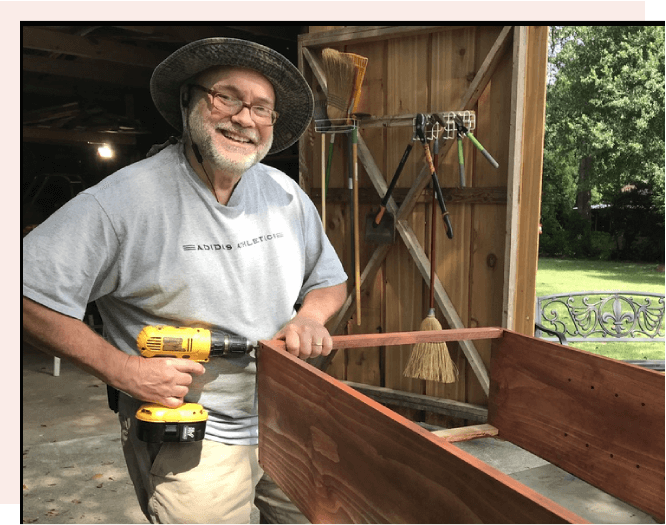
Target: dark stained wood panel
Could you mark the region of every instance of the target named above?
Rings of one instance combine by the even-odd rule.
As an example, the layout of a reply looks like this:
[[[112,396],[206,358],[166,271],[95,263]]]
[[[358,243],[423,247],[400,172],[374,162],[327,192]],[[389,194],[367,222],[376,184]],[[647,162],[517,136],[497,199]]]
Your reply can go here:
[[[259,452],[261,465],[313,523],[376,523],[581,522],[581,518],[509,477],[302,361],[286,353],[283,344],[272,341],[262,343],[258,356]],[[394,343],[398,344],[400,338],[393,335]],[[352,346],[347,336],[345,344]],[[406,338],[414,340],[413,333]]]
[[[612,495],[643,510],[664,522],[664,375],[660,373],[585,352],[504,330],[503,338],[495,340],[492,352],[489,406],[489,423],[498,428],[501,437],[541,457]]]

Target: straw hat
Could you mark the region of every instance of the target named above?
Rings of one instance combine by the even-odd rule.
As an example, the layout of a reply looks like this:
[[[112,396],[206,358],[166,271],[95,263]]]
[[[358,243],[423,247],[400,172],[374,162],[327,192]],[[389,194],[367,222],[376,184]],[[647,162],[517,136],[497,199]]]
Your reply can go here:
[[[175,51],[155,68],[150,83],[151,96],[158,110],[170,125],[182,132],[182,120],[180,106],[180,88],[183,83],[207,69],[216,66],[230,66],[250,68],[264,75],[272,83],[276,97],[276,110],[280,115],[273,128],[273,144],[269,154],[279,152],[293,145],[306,130],[312,118],[314,101],[311,89],[298,69],[281,54],[267,47],[253,42],[231,38],[215,37],[193,42]]]

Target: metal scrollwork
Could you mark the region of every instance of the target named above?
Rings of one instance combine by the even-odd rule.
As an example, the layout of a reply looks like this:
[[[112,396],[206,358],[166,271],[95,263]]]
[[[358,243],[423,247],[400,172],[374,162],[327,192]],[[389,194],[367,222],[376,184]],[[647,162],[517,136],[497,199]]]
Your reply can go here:
[[[664,295],[639,292],[580,292],[539,297],[537,301],[537,318],[544,327],[563,333],[568,340],[603,341],[613,340],[618,341],[627,341],[645,338],[651,341],[664,341]]]

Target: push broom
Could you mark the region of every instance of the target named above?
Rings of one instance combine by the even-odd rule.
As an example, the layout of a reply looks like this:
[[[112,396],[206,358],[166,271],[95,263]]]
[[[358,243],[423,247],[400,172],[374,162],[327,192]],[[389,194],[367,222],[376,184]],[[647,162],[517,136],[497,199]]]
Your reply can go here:
[[[457,380],[458,372],[456,365],[451,359],[448,348],[445,342],[435,342],[431,343],[418,343],[413,347],[410,358],[404,371],[404,376],[419,379],[438,381],[444,383],[452,383]],[[430,302],[428,316],[421,322],[420,331],[443,330],[435,315],[434,287],[436,271],[436,248],[437,198],[433,190],[431,237]],[[434,161],[430,167],[436,175],[438,156],[438,141],[435,139],[435,147]]]
[[[322,58],[327,77],[327,113],[333,127],[341,123],[347,125],[351,124],[350,117],[358,103],[368,58],[351,53],[342,53],[329,47],[322,51]],[[350,146],[351,151],[349,176],[350,180],[352,219],[352,258],[355,271],[355,289],[357,316],[356,324],[361,325],[360,261],[359,252],[358,206],[357,129],[354,125],[346,131],[351,131]]]
[[[327,111],[330,120],[348,119],[358,104],[362,84],[368,59],[352,53],[343,53],[331,48],[327,48],[322,51],[322,58],[327,77],[327,96],[328,102]]]

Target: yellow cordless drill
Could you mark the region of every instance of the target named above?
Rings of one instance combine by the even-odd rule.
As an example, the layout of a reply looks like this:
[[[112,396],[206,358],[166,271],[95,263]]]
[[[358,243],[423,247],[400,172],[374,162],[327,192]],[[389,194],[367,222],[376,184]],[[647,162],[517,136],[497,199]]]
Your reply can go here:
[[[246,355],[257,346],[244,338],[199,328],[160,326],[145,326],[137,338],[137,345],[142,357],[169,357],[187,359],[198,362],[208,362],[210,357],[229,357]],[[142,405],[136,413],[137,423],[137,431],[139,439],[146,442],[192,442],[201,441],[204,437],[208,413],[201,405],[194,403],[186,403],[177,408],[169,408],[158,404],[151,403]]]

